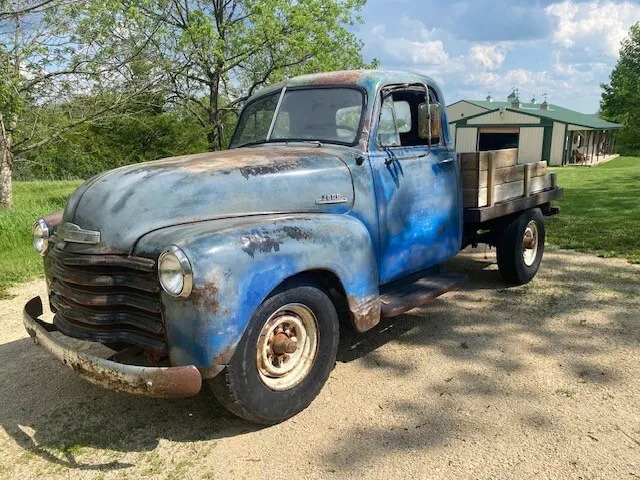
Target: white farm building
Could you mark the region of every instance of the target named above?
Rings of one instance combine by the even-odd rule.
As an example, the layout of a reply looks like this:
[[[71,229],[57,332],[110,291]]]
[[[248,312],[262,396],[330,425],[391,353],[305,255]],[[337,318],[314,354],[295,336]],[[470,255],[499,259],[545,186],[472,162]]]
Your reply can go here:
[[[518,164],[545,161],[552,165],[583,164],[596,163],[609,159],[612,154],[617,131],[622,125],[605,121],[594,115],[584,114],[544,102],[540,105],[533,100],[529,103],[522,103],[514,91],[505,102],[494,101],[490,96],[484,101],[462,100],[447,106],[447,116],[451,131],[451,137],[458,153],[514,148],[518,148]]]

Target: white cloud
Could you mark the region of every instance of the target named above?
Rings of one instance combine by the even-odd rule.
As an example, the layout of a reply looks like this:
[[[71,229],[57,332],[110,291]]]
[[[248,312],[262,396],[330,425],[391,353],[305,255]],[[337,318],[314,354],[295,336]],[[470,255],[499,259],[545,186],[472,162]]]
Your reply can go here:
[[[505,44],[499,43],[501,44],[476,44],[471,47],[469,51],[469,56],[486,70],[496,70],[501,67],[505,59],[508,48]]]
[[[434,41],[414,41],[403,38],[397,38],[384,41],[385,49],[386,53],[393,59],[407,61],[414,65],[425,64],[430,65],[443,64],[447,62],[450,58],[444,49],[444,45],[442,41],[438,40]]]
[[[627,1],[620,3],[615,3],[611,1],[580,3],[575,3],[570,0],[566,0],[562,2],[549,5],[546,9],[546,14],[556,20],[557,26],[553,36],[553,41],[560,46],[567,48],[577,48],[589,53],[603,54],[614,57],[618,56],[621,41],[625,38],[631,25],[640,20],[640,5]]]

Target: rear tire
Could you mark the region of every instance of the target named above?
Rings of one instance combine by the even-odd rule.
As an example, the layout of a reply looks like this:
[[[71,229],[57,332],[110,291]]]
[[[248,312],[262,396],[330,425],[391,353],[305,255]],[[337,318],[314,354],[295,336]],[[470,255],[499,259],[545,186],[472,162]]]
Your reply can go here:
[[[497,260],[500,273],[507,282],[514,285],[524,285],[534,278],[538,270],[543,256],[545,241],[545,229],[544,218],[539,208],[534,208],[523,212],[506,225],[501,232],[497,240]]]
[[[321,390],[335,364],[339,338],[338,316],[326,288],[311,278],[304,278],[290,281],[265,300],[254,313],[245,332],[228,364],[220,374],[208,382],[217,399],[229,410],[238,416],[255,423],[272,424],[281,422],[295,415],[307,407]],[[296,350],[292,352],[285,348],[295,340]]]

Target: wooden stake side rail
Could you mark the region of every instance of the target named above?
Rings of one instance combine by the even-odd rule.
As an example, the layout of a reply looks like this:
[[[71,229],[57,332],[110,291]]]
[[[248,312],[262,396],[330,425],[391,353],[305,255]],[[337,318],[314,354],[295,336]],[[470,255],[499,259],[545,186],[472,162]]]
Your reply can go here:
[[[473,208],[475,207],[464,207],[464,222],[478,224],[514,213],[545,204],[555,199],[563,197],[564,189],[553,186],[551,189],[544,191],[532,194],[526,197],[521,197],[501,202],[492,206]]]
[[[547,165],[544,161],[518,165],[518,149],[505,149],[501,150],[466,153],[459,154],[463,191],[463,203],[466,208],[473,208],[490,207],[500,202],[521,197],[527,197],[534,193],[555,188],[555,174],[547,174]]]

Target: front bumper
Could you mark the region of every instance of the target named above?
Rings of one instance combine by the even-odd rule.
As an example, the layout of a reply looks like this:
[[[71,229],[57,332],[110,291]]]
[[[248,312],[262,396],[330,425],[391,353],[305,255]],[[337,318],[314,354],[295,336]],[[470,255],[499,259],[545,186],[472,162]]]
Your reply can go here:
[[[202,385],[202,378],[198,369],[194,365],[169,367],[149,367],[124,364],[94,356],[77,350],[69,346],[61,337],[51,335],[49,329],[54,326],[44,322],[38,318],[43,312],[41,297],[35,297],[25,304],[23,315],[23,320],[26,330],[33,339],[35,343],[41,346],[65,365],[74,371],[81,377],[90,382],[101,387],[121,392],[159,398],[176,398],[193,396],[198,393]]]

